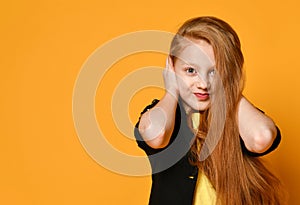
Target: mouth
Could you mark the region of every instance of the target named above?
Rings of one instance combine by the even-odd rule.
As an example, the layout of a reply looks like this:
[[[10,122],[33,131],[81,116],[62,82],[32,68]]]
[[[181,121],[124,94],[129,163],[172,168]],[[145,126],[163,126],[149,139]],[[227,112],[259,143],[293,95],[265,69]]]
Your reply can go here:
[[[197,98],[197,99],[201,101],[205,101],[209,99],[209,93],[194,93],[194,94]]]

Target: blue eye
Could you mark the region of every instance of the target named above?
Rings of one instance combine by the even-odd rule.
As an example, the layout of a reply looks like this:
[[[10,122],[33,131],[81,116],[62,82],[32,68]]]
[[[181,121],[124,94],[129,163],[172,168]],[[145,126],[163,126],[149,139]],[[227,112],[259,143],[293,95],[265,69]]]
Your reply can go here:
[[[209,76],[214,76],[216,72],[216,70],[214,68],[213,70],[209,71]]]

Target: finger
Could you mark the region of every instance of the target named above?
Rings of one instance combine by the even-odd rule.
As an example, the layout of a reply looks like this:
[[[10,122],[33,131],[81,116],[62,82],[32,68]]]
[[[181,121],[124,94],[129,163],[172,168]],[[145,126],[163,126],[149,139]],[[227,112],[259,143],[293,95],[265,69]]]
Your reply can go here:
[[[166,64],[165,68],[168,69],[169,69],[169,55],[166,59]]]
[[[169,69],[173,70],[174,71],[175,71],[173,63],[173,61],[170,55],[169,55],[167,59],[168,61],[168,65]]]

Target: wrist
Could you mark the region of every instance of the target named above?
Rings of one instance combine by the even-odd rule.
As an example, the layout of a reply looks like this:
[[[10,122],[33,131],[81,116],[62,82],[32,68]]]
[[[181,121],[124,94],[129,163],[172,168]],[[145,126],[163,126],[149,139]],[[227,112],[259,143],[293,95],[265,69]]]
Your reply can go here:
[[[170,97],[177,101],[178,99],[179,93],[177,89],[166,89],[166,96],[167,94],[169,98]]]

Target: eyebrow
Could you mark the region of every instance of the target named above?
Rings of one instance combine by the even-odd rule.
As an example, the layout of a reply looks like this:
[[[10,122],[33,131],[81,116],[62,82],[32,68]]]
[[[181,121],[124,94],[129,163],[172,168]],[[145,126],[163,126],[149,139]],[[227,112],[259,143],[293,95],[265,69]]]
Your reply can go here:
[[[185,66],[186,65],[196,68],[201,69],[202,67],[196,64],[184,61],[182,61],[182,65]],[[216,65],[215,64],[211,66],[207,69],[209,70],[214,69],[216,69]]]
[[[199,67],[199,66],[193,63],[185,62],[183,62],[183,65],[188,65],[194,67]]]

